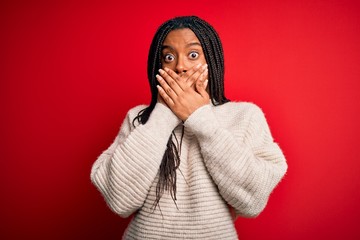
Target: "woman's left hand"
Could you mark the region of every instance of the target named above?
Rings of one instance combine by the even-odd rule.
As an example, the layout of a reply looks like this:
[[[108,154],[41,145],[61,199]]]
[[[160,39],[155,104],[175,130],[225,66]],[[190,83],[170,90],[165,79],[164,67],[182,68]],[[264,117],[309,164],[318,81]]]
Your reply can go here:
[[[203,106],[209,103],[210,99],[208,94],[206,90],[208,80],[206,79],[207,71],[200,67],[192,76],[199,76],[195,79],[192,79],[193,83],[190,82],[180,76],[170,69],[166,68],[163,70],[159,70],[160,75],[157,75],[157,79],[160,84],[158,87],[159,94],[169,108],[184,122],[194,111]]]

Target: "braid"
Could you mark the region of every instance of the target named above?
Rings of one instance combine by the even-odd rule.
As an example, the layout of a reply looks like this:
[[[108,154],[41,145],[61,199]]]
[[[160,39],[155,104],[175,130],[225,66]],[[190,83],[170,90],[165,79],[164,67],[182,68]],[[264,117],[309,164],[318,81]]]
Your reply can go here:
[[[162,43],[170,30],[166,25],[164,31],[158,31],[154,38],[150,47],[148,58],[148,73],[147,73],[150,86],[152,94],[150,106],[140,111],[133,121],[133,125],[135,128],[135,120],[142,124],[146,123],[149,117],[157,102],[157,98],[158,94],[156,76],[157,72],[161,67],[161,53]]]
[[[195,34],[201,42],[205,57],[209,67],[209,92],[213,104],[216,105],[222,104],[229,101],[225,96],[224,91],[224,64],[223,51],[220,39],[214,28],[202,19],[196,18],[194,25],[189,27]]]
[[[209,92],[211,100],[214,105],[220,105],[229,101],[225,96],[224,91],[224,64],[223,51],[220,39],[213,27],[203,20],[195,16],[189,16],[187,17],[177,17],[169,20],[161,25],[155,34],[149,49],[148,62],[148,68],[147,73],[152,95],[150,105],[146,108],[140,111],[133,121],[134,128],[136,121],[141,124],[146,124],[157,102],[158,95],[156,75],[161,66],[161,57],[162,45],[169,32],[176,29],[188,28],[192,30],[200,41],[208,67]],[[180,165],[180,158],[182,141],[184,133],[184,128],[183,126],[180,143],[173,131],[168,140],[166,148],[159,169],[159,177],[156,188],[156,199],[154,203],[154,210],[158,206],[162,196],[165,191],[169,192],[176,206],[176,181],[177,177],[176,172]]]

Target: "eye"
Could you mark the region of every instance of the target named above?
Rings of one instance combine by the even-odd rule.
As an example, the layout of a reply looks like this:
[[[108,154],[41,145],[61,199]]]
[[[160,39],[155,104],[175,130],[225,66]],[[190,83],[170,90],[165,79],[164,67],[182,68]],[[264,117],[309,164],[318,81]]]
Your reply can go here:
[[[164,57],[164,61],[168,63],[173,61],[175,58],[172,54],[166,54]]]
[[[197,59],[199,57],[199,53],[194,51],[190,53],[189,56],[191,59]]]

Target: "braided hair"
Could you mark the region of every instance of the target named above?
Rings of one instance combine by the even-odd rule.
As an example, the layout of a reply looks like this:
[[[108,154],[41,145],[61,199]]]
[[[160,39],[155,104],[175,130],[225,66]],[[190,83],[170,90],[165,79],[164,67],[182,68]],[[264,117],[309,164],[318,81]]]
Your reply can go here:
[[[210,98],[214,105],[220,105],[229,101],[224,94],[224,61],[222,44],[218,35],[212,26],[198,17],[194,16],[184,16],[171,19],[161,25],[156,32],[151,44],[148,57],[148,66],[147,73],[152,95],[150,105],[139,113],[133,122],[134,127],[136,121],[141,124],[146,124],[157,102],[158,94],[156,75],[161,67],[161,54],[163,42],[170,31],[177,29],[182,29],[187,28],[193,31],[199,40],[202,47],[209,70],[208,77],[208,86]],[[156,199],[154,203],[155,209],[158,204],[164,192],[168,190],[176,206],[176,171],[180,164],[180,159],[181,145],[184,132],[183,127],[180,143],[173,131],[169,138],[166,149],[161,162],[159,170],[159,179],[156,188]]]

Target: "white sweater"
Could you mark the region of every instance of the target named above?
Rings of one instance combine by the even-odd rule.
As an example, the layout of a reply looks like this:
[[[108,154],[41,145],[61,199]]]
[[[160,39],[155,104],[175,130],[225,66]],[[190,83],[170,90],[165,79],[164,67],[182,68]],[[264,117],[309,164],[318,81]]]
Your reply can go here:
[[[109,207],[123,218],[135,214],[124,235],[124,239],[237,239],[236,231],[230,211],[229,206],[240,216],[251,217],[257,216],[265,207],[270,194],[286,172],[287,166],[283,153],[273,139],[263,113],[255,104],[230,102],[219,106],[207,105],[196,110],[184,123],[185,129],[182,146],[180,167],[177,171],[177,208],[168,192],[164,193],[157,208],[153,210],[159,167],[171,132],[175,129],[177,139],[181,138],[182,123],[167,106],[157,103],[146,124],[133,127],[132,121],[145,106],[137,106],[129,111],[120,131],[112,145],[102,153],[92,167],[91,178],[93,183],[103,195]]]

